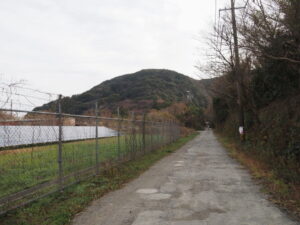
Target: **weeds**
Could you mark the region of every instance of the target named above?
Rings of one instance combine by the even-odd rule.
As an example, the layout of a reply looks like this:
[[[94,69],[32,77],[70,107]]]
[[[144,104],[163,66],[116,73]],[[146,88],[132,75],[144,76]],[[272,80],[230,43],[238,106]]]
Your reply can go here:
[[[263,191],[270,195],[270,200],[287,210],[298,218],[300,218],[300,186],[295,182],[288,182],[284,179],[278,176],[278,174],[271,165],[262,160],[260,155],[254,151],[249,151],[237,143],[234,139],[226,137],[222,135],[218,134],[218,138],[224,146],[229,152],[230,156],[236,159],[247,168],[249,169],[253,177],[260,182],[263,186]]]
[[[122,187],[123,184],[135,178],[144,171],[146,170],[154,163],[165,156],[173,152],[195,137],[198,133],[182,138],[175,142],[162,148],[140,157],[136,159],[125,163],[117,167],[108,167],[104,170],[103,170],[100,176],[91,178],[90,179],[65,189],[63,193],[56,193],[32,203],[27,206],[8,213],[4,216],[0,217],[0,224],[3,225],[60,225],[69,224],[74,216],[76,214],[89,205],[92,200],[99,198],[108,192]]]

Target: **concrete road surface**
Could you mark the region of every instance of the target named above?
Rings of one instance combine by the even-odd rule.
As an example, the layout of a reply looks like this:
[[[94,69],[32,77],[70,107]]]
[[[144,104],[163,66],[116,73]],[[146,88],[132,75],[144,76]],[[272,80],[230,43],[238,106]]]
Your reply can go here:
[[[228,156],[212,132],[208,130],[202,133],[175,153],[161,160],[138,178],[119,190],[108,194],[95,202],[83,212],[76,216],[73,222],[74,225],[294,225],[299,224],[290,219],[274,205],[267,201],[265,196],[259,191],[259,187],[252,181],[248,172],[240,165]]]

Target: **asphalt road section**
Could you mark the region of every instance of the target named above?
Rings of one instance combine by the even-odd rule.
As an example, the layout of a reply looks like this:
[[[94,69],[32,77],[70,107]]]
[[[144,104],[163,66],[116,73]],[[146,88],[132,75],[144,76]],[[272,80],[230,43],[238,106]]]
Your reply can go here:
[[[293,221],[275,206],[267,200],[265,195],[259,191],[259,186],[252,181],[248,172],[238,163],[227,155],[226,151],[216,139],[212,131],[208,130],[203,132],[176,152],[158,162],[138,178],[127,184],[124,188],[110,193],[95,201],[84,211],[75,217],[72,225],[295,225],[299,223]]]

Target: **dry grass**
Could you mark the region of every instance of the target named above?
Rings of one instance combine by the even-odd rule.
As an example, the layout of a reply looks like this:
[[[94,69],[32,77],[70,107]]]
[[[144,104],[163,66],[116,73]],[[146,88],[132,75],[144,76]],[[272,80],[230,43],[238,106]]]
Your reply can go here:
[[[228,151],[231,157],[236,159],[247,168],[248,168],[255,180],[259,182],[263,187],[263,191],[268,194],[270,200],[282,208],[287,211],[298,219],[300,219],[300,186],[292,183],[287,183],[282,180],[276,176],[272,169],[255,154],[252,152],[250,153],[246,151],[238,144],[232,139],[224,137],[218,134],[218,138],[220,141]]]

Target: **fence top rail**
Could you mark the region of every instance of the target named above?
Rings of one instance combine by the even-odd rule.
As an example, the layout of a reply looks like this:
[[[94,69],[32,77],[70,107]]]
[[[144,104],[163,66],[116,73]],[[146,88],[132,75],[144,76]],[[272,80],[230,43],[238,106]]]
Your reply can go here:
[[[56,116],[61,115],[59,116],[67,117],[93,119],[107,120],[118,121],[137,122],[142,122],[159,125],[174,125],[172,124],[179,125],[175,122],[170,122],[172,121],[166,122],[162,122],[143,120],[128,119],[120,118],[116,118],[96,116],[82,115],[71,114],[61,113],[50,112],[34,111],[23,110],[13,109],[8,109],[0,108],[0,111],[7,112],[27,113],[45,115],[49,115]],[[17,122],[22,120],[10,120],[10,122]],[[8,121],[6,120],[5,120],[6,123]],[[4,122],[4,121],[0,121],[0,122]]]
[[[45,121],[43,122],[47,121],[51,121],[54,119],[25,119],[23,120],[0,120],[0,123],[4,123],[17,122],[40,122]]]

